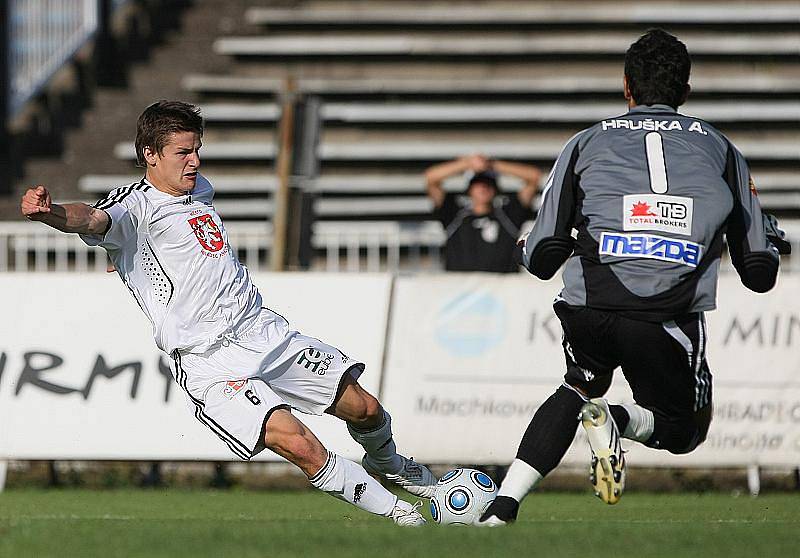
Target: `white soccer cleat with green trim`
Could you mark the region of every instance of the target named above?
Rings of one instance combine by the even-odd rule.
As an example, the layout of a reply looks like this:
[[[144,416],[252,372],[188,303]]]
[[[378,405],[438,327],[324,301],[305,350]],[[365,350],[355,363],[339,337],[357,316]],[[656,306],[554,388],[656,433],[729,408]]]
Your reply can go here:
[[[624,452],[621,446],[619,431],[610,413],[609,405],[602,397],[588,401],[581,409],[579,419],[586,432],[592,455],[590,474],[590,479],[595,491],[595,495],[608,504],[616,504],[620,499],[624,489],[625,479],[625,463]]]

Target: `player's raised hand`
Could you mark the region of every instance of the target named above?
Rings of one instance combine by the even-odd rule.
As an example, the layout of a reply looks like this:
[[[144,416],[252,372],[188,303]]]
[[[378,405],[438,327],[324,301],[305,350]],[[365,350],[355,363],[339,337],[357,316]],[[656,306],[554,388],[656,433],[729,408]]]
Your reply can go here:
[[[51,210],[52,200],[49,192],[43,185],[38,185],[33,188],[27,190],[23,196],[21,202],[21,208],[22,214],[31,220],[42,220]]]

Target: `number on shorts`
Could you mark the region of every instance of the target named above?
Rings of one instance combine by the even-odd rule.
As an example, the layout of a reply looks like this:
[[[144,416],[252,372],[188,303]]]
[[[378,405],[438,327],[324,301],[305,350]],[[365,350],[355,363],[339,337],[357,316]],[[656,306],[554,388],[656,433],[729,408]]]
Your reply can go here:
[[[254,405],[259,405],[261,402],[259,398],[253,393],[253,391],[249,389],[245,391],[245,397]]]

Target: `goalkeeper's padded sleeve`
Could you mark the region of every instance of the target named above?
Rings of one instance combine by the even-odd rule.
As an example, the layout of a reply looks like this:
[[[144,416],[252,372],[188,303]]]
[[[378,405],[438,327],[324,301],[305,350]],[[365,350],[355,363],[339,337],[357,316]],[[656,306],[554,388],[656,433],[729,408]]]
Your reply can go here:
[[[767,226],[771,226],[771,222],[763,217],[755,188],[745,159],[735,147],[729,143],[728,148],[726,169],[724,177],[733,195],[733,207],[728,217],[726,235],[731,260],[744,286],[751,290],[761,293],[769,291],[776,283],[780,260],[778,254],[778,249],[768,238]]]

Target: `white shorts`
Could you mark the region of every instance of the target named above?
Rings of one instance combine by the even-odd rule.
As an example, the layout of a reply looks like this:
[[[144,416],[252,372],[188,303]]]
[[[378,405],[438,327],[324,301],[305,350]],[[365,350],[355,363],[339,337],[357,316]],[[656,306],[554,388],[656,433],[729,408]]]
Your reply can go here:
[[[348,372],[355,380],[363,373],[365,365],[346,356],[340,350],[317,339],[292,331],[276,346],[275,342],[264,337],[257,326],[239,339],[232,340],[204,354],[175,353],[175,379],[185,392],[195,417],[221,438],[238,457],[247,460],[263,449],[263,426],[272,411],[279,408],[291,408],[308,414],[321,415],[333,404],[343,378]],[[203,383],[190,381],[193,376],[204,378],[214,377],[215,380]]]

